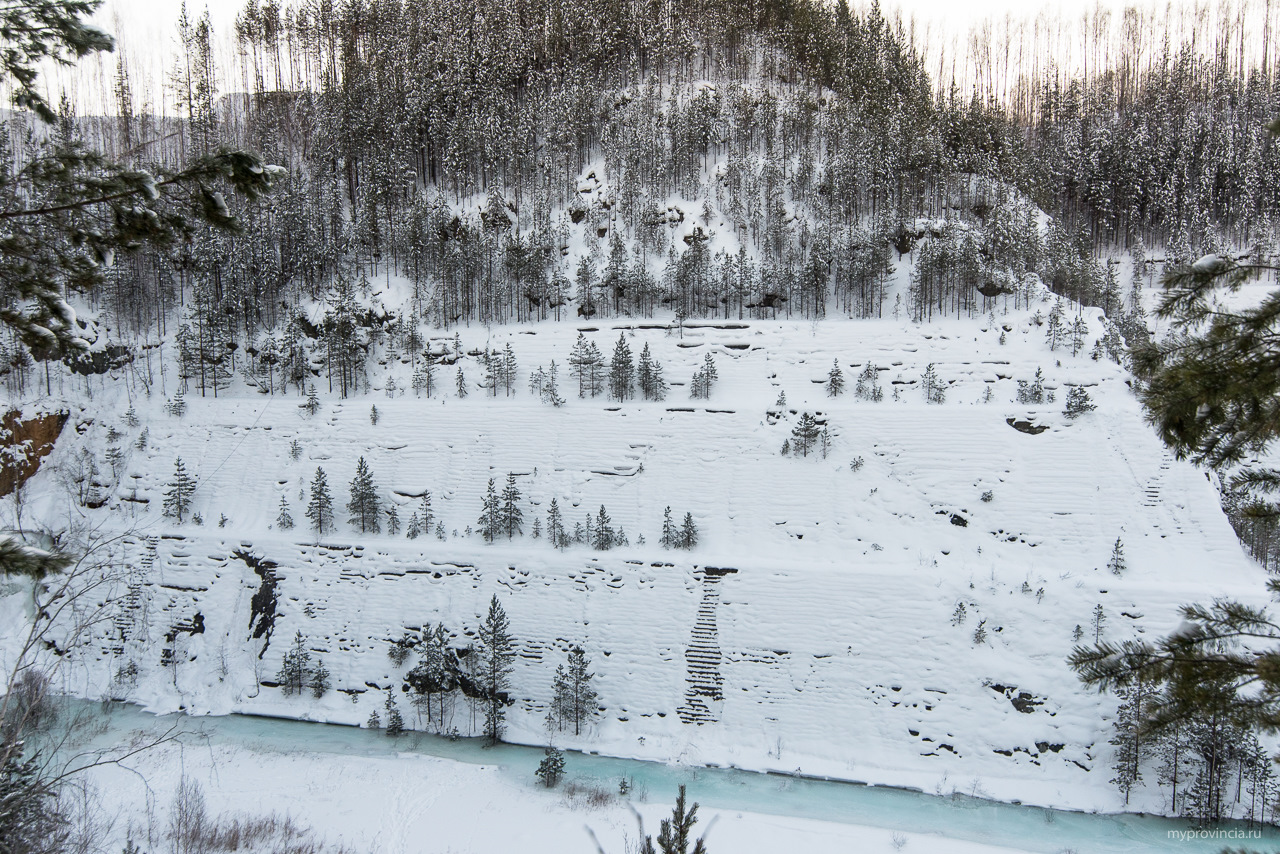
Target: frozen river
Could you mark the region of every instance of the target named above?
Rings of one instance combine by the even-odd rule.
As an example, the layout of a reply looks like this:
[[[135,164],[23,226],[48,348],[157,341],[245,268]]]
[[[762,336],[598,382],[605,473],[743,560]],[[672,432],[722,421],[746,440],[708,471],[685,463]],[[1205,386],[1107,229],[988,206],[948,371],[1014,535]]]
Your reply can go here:
[[[678,785],[687,784],[690,797],[710,808],[803,818],[936,835],[953,839],[1038,852],[1218,852],[1230,846],[1273,851],[1280,847],[1280,833],[1269,829],[1262,838],[1186,837],[1187,822],[1135,814],[1093,814],[1024,806],[959,795],[938,795],[903,789],[748,772],[730,768],[694,767],[576,753],[567,754],[567,778],[596,781],[613,791],[624,777],[650,802],[671,803]],[[189,743],[229,744],[265,753],[314,754],[328,756],[393,758],[406,752],[496,768],[513,781],[534,785],[534,771],[544,754],[541,748],[513,745],[485,747],[479,739],[453,740],[414,732],[395,738],[358,728],[282,719],[235,715],[222,717],[154,716],[131,706],[116,705],[101,714],[101,732],[92,739],[96,747],[125,743],[141,731],[160,732],[175,726]],[[99,714],[96,704],[70,700],[77,708]],[[1223,830],[1245,831],[1243,824],[1226,826]]]

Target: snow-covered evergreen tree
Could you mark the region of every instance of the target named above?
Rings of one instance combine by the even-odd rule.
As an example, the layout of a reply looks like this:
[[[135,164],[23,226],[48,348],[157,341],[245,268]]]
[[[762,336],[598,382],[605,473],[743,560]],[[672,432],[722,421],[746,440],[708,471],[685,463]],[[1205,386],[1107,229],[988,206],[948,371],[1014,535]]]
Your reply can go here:
[[[939,378],[934,364],[929,362],[921,379],[921,386],[924,393],[926,402],[933,404],[941,404],[945,402],[946,385]]]
[[[180,385],[173,396],[166,405],[166,409],[169,414],[175,417],[182,417],[187,412],[187,405],[185,399],[185,389]]]
[[[811,413],[804,412],[792,430],[792,449],[806,458],[810,452],[814,450],[821,431],[817,421]]]
[[[361,533],[379,533],[381,529],[379,516],[381,511],[380,502],[372,474],[364,458],[360,457],[357,463],[356,473],[350,484],[350,497],[347,506],[350,524],[359,526]]]
[[[691,513],[686,512],[679,534],[678,547],[685,549],[691,549],[697,546],[699,539],[699,533]]]
[[[559,388],[558,365],[552,359],[541,394],[542,401],[558,408],[564,406],[566,401],[561,394]]]
[[[553,497],[548,508],[546,528],[547,538],[553,547],[562,549],[568,545],[568,537],[565,531],[557,500]]]
[[[664,509],[663,524],[660,545],[664,548],[670,549],[679,547],[680,541],[680,535],[671,515],[671,508],[668,504]]]
[[[316,473],[310,486],[310,498],[306,512],[306,516],[311,520],[312,529],[319,535],[323,535],[331,531],[333,527],[333,520],[332,497],[328,488],[326,475],[322,467],[317,467]]]
[[[833,359],[832,367],[828,374],[827,380],[825,384],[825,388],[828,396],[832,397],[836,397],[843,393],[845,385],[845,380],[837,359]]]
[[[1065,310],[1061,299],[1059,297],[1051,310],[1047,321],[1045,338],[1052,352],[1062,343],[1067,331],[1064,319]]]
[[[602,504],[591,527],[591,547],[600,550],[607,550],[612,548],[614,544],[614,531],[611,525],[611,520],[603,504]]]
[[[310,689],[314,698],[318,699],[324,696],[330,688],[330,674],[322,659],[318,658],[316,664],[311,672],[307,687]]]
[[[311,674],[310,660],[311,656],[306,647],[306,640],[299,629],[295,634],[293,645],[285,654],[282,660],[282,664],[276,678],[277,682],[286,696],[301,693],[306,685]]]
[[[1115,694],[1121,700],[1113,725],[1113,734],[1109,742],[1116,748],[1112,768],[1114,775],[1110,782],[1116,785],[1128,805],[1133,789],[1142,782],[1141,770],[1143,762],[1152,751],[1153,746],[1147,739],[1145,729],[1150,701],[1150,688],[1143,680],[1138,680],[1129,688],[1117,688]]]
[[[1107,564],[1107,569],[1114,575],[1119,576],[1123,574],[1127,568],[1125,560],[1121,538],[1117,537],[1111,554]]]
[[[611,359],[609,371],[609,396],[618,401],[624,401],[632,396],[633,390],[634,367],[631,351],[625,340],[625,335],[621,332]]]
[[[190,507],[196,484],[187,472],[180,457],[176,459],[174,475],[165,494],[163,506],[163,516],[170,518],[174,518],[178,523],[182,523]]]
[[[1079,386],[1073,386],[1068,391],[1064,411],[1064,415],[1070,418],[1075,418],[1089,411],[1096,409],[1085,389]]]
[[[289,530],[293,528],[295,524],[290,512],[289,503],[283,494],[280,500],[278,515],[276,521],[277,528],[281,530]]]
[[[394,691],[388,689],[384,703],[384,709],[386,722],[385,733],[388,737],[394,737],[400,735],[405,730],[403,718],[395,702]]]
[[[308,390],[306,402],[302,406],[309,416],[314,416],[319,412],[321,405],[317,393],[315,385],[311,384]]]
[[[643,399],[659,401],[664,400],[668,390],[668,386],[664,378],[662,365],[651,356],[649,344],[646,340],[640,356],[637,371],[637,380]]]
[[[565,758],[563,752],[549,745],[544,752],[544,757],[535,771],[535,775],[546,788],[555,788],[565,771]]]
[[[523,513],[519,505],[521,493],[517,486],[514,473],[509,473],[501,497],[500,520],[501,531],[510,539],[522,532]]]
[[[510,632],[509,620],[496,595],[491,598],[488,614],[478,630],[480,645],[480,666],[479,675],[483,692],[485,719],[484,723],[485,733],[491,744],[500,741],[505,725],[506,691],[508,687],[516,651],[515,641]]]
[[[594,675],[590,670],[590,660],[579,646],[570,651],[567,664],[557,666],[553,686],[553,711],[560,729],[572,729],[575,736],[581,735],[583,729],[598,713],[598,696],[593,683]]]
[[[498,496],[494,479],[490,477],[478,522],[481,534],[486,542],[492,543],[502,531],[501,507]]]

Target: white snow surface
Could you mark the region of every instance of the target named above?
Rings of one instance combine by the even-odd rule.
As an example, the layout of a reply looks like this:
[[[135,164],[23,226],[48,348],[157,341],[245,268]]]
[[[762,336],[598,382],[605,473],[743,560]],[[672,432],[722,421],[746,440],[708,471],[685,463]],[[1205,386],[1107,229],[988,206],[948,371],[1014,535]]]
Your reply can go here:
[[[1179,605],[1223,595],[1263,603],[1265,573],[1241,551],[1206,473],[1172,458],[1145,424],[1122,367],[1086,355],[1102,328],[1097,310],[1084,310],[1093,335],[1080,355],[1050,351],[1029,311],[916,325],[897,321],[697,321],[679,331],[661,321],[570,322],[460,330],[465,351],[512,344],[522,368],[516,395],[485,397],[475,356],[460,360],[473,392],[461,401],[453,392],[454,366],[440,370],[438,397],[386,396],[387,379],[409,388],[408,358],[370,362],[375,391],[340,400],[318,379],[323,409],[310,418],[296,396],[262,395],[239,382],[216,399],[189,392],[186,417],[168,416],[158,386],[149,399],[120,377],[79,379],[93,394],[63,392],[72,420],[23,498],[25,519],[56,524],[70,512],[119,535],[120,621],[104,624],[91,648],[68,654],[59,671],[65,690],[89,698],[121,693],[155,711],[240,712],[359,724],[394,690],[411,726],[416,724],[398,669],[387,659],[388,640],[441,620],[465,646],[496,593],[519,641],[506,738],[544,744],[553,671],[575,645],[589,654],[604,711],[581,738],[556,732],[556,743],[618,756],[783,771],[1092,810],[1119,811],[1123,802],[1110,785],[1112,697],[1081,686],[1066,663],[1076,625],[1093,641],[1092,611],[1103,605],[1102,638],[1157,637],[1177,627]],[[564,367],[580,328],[609,356],[620,333],[636,356],[647,341],[674,386],[666,402],[581,400]],[[341,512],[359,456],[405,524],[426,488],[448,539],[359,534]],[[602,553],[578,545],[561,552],[527,534],[555,497],[569,528],[604,505],[632,544]],[[126,459],[100,510],[72,506],[63,483],[83,447],[101,456],[109,426],[125,434]],[[476,525],[487,480],[514,472],[524,497],[525,536],[489,545],[461,533]],[[289,697],[270,686],[296,630],[331,671],[335,690],[323,698]],[[251,600],[260,580],[243,556],[276,563],[278,604],[269,646],[249,635]],[[325,467],[341,524],[318,542],[305,526],[303,491],[319,466]],[[825,417],[834,440],[829,457],[785,458],[778,451],[804,410]],[[194,505],[205,523],[176,525],[159,512],[178,456],[199,482]],[[664,506],[678,520],[691,511],[702,542],[688,553],[658,547]],[[529,372],[556,359],[566,407],[542,405],[525,387]],[[690,400],[685,383],[709,352],[721,378],[709,400]],[[1030,380],[1039,366],[1057,403],[1015,404],[1015,380]],[[855,400],[852,387],[867,361],[879,366],[884,401]],[[1098,408],[1072,421],[1061,412],[1069,385],[1084,385]],[[948,385],[945,404],[927,405],[918,381],[929,363]],[[845,374],[846,394],[829,399],[821,385],[835,358]],[[1165,801],[1151,784],[1127,808],[1162,812]],[[1119,578],[1105,567],[1119,536],[1128,568]],[[274,525],[282,494],[299,527],[281,532]],[[140,671],[127,691],[112,676],[131,661]],[[474,732],[465,704],[457,704],[450,724]],[[341,775],[376,778],[380,764],[353,765]],[[143,425],[123,424],[131,396]],[[5,621],[4,640],[12,650],[18,621]],[[758,821],[745,834],[774,832]],[[968,617],[952,625],[961,601]]]
[[[395,756],[358,757],[261,750],[251,746],[186,744],[156,747],[125,768],[104,767],[90,774],[91,792],[106,810],[123,810],[111,833],[121,842],[130,837],[145,850],[161,850],[176,787],[182,775],[200,785],[210,817],[259,817],[271,813],[288,817],[322,841],[351,851],[384,853],[525,851],[534,854],[635,851],[642,819],[644,832],[656,835],[661,819],[670,817],[671,803],[614,800],[606,805],[589,806],[585,797],[512,780],[493,765],[474,765],[406,752]],[[694,830],[713,851],[800,851],[829,854],[929,851],[939,854],[1001,854],[1015,849],[927,834],[701,806]],[[151,804],[146,813],[136,810],[139,803]],[[689,791],[689,802],[697,802],[697,791]]]

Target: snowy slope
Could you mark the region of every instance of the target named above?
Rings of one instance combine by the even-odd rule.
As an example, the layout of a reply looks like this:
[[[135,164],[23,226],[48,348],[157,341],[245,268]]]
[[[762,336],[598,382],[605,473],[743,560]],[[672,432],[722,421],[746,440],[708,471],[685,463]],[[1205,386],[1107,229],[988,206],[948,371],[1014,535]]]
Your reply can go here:
[[[361,724],[403,680],[386,655],[388,640],[442,620],[464,646],[496,592],[520,641],[508,738],[540,744],[553,671],[575,644],[591,656],[604,712],[586,736],[555,740],[611,754],[790,771],[1090,809],[1122,808],[1110,785],[1109,718],[1115,699],[1083,689],[1065,663],[1078,624],[1092,640],[1092,610],[1102,604],[1107,638],[1168,632],[1180,603],[1226,595],[1261,601],[1264,574],[1242,553],[1204,473],[1171,458],[1144,424],[1121,367],[1049,347],[1028,313],[1011,311],[993,318],[914,325],[899,321],[700,322],[679,331],[658,323],[550,324],[461,331],[464,351],[512,344],[521,365],[520,389],[513,397],[455,396],[452,366],[440,372],[442,396],[328,395],[314,418],[293,397],[265,396],[238,385],[219,399],[189,397],[186,417],[165,415],[161,393],[133,399],[144,425],[125,428],[126,384],[91,380],[92,400],[77,394],[71,424],[27,492],[25,514],[52,522],[68,512],[64,478],[84,447],[101,454],[109,426],[125,433],[129,455],[103,509],[73,508],[90,523],[120,533],[121,613],[87,653],[60,671],[68,689],[83,696],[126,695],[157,709],[218,713],[241,711]],[[523,386],[530,370],[553,359],[563,366],[580,328],[608,356],[621,333],[636,355],[647,341],[674,386],[666,402],[580,400],[562,371],[563,409],[540,404]],[[299,493],[323,465],[339,508],[361,455],[404,524],[427,488],[447,539],[358,534],[346,520],[320,542],[306,530]],[[578,545],[561,552],[527,534],[555,497],[570,527],[603,504],[632,545],[600,553]],[[461,533],[476,525],[487,480],[515,472],[524,497],[525,537],[489,545]],[[333,673],[335,691],[320,700],[282,697],[270,682],[296,630]],[[195,503],[205,525],[175,525],[159,511],[178,456],[199,480]],[[805,410],[825,417],[835,441],[827,459],[782,457],[778,451]],[[280,579],[271,643],[249,638],[257,562],[266,560]],[[703,540],[691,553],[657,546],[666,505],[678,520],[691,511]],[[1016,379],[1030,380],[1039,365],[1058,402],[1031,407],[1015,403]],[[689,400],[686,382],[709,352],[721,377],[710,400]],[[879,366],[885,400],[855,400],[851,386],[867,361]],[[1068,386],[1085,385],[1099,409],[1072,421],[1061,413]],[[919,379],[929,363],[948,385],[945,404],[926,404]],[[821,385],[836,358],[851,390],[832,400]],[[408,388],[409,366],[393,359],[373,380]],[[1121,537],[1129,570],[1117,578],[1105,569],[1115,538]],[[273,528],[282,494],[300,528]],[[136,684],[121,685],[112,675],[131,662],[140,669]],[[465,735],[473,720],[460,702],[451,721]],[[1154,786],[1130,808],[1162,809]],[[482,373],[474,356],[459,362],[473,386]],[[957,626],[951,616],[962,601],[968,616]],[[1010,422],[1048,428],[1025,433]],[[133,446],[145,426],[146,450]]]

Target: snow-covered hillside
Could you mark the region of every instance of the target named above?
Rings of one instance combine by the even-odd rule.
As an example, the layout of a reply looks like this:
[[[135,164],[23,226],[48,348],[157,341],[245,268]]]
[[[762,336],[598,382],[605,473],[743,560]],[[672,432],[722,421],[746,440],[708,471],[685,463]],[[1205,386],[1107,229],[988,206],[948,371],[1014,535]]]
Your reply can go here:
[[[188,394],[185,416],[167,414],[161,390],[131,399],[125,382],[91,377],[56,448],[23,494],[25,523],[54,521],[68,512],[67,479],[89,450],[109,483],[102,508],[71,507],[90,524],[118,534],[119,617],[59,672],[74,694],[128,696],[154,709],[257,713],[362,724],[392,690],[410,713],[403,675],[387,656],[389,640],[441,621],[465,647],[496,593],[519,641],[507,738],[542,744],[554,670],[577,645],[590,655],[603,711],[583,737],[554,733],[555,742],[616,755],[789,771],[1091,809],[1122,808],[1110,785],[1109,720],[1116,700],[1082,688],[1064,661],[1076,640],[1162,634],[1175,626],[1178,604],[1225,595],[1258,602],[1264,574],[1242,553],[1206,474],[1171,458],[1146,426],[1119,365],[1048,345],[1031,312],[1008,311],[984,318],[918,325],[892,320],[799,322],[571,323],[461,329],[463,352],[511,347],[521,365],[517,394],[487,397],[474,354],[439,372],[436,397],[386,391],[411,387],[408,360],[370,367],[375,392],[342,400],[320,385],[321,411],[308,416],[300,398],[264,395],[239,383],[216,398]],[[666,401],[579,399],[566,370],[561,372],[562,409],[543,404],[524,387],[535,367],[565,363],[580,331],[608,357],[620,335],[636,355],[647,344],[673,384]],[[428,489],[446,538],[361,533],[346,521],[347,486],[362,456],[404,525]],[[631,543],[603,552],[579,544],[560,551],[529,534],[555,498],[569,528],[603,506]],[[271,683],[295,633],[331,670],[335,690],[323,698],[285,697]],[[501,485],[510,472],[523,495],[524,535],[487,545],[474,533],[489,478]],[[319,539],[307,529],[305,495],[318,466],[326,470],[340,525]],[[161,506],[179,456],[198,483],[192,507],[204,525],[162,518]],[[805,411],[825,421],[832,438],[828,455],[782,456],[780,450]],[[678,522],[691,512],[702,541],[688,552],[658,546],[666,506]],[[709,354],[720,378],[708,400],[690,399],[687,382]],[[1016,403],[1017,380],[1032,381],[1038,366],[1056,402]],[[877,366],[883,401],[858,400],[852,388],[868,362]],[[1071,419],[1061,411],[1070,386],[1084,386],[1098,409]],[[930,364],[946,388],[944,403],[926,403],[920,380]],[[833,399],[822,385],[835,359],[849,388]],[[112,428],[125,455],[114,472],[101,456]],[[449,722],[465,735],[479,724],[459,701]],[[282,495],[299,527],[284,531],[275,526]],[[1106,569],[1118,537],[1127,567],[1121,576]],[[1152,785],[1129,808],[1163,809]],[[251,637],[263,609],[275,617],[269,635]],[[1103,330],[1097,310],[1084,310],[1094,340]],[[454,387],[458,366],[472,391],[460,400]],[[132,403],[142,423],[130,428],[123,417]],[[431,346],[452,351],[453,332]]]

